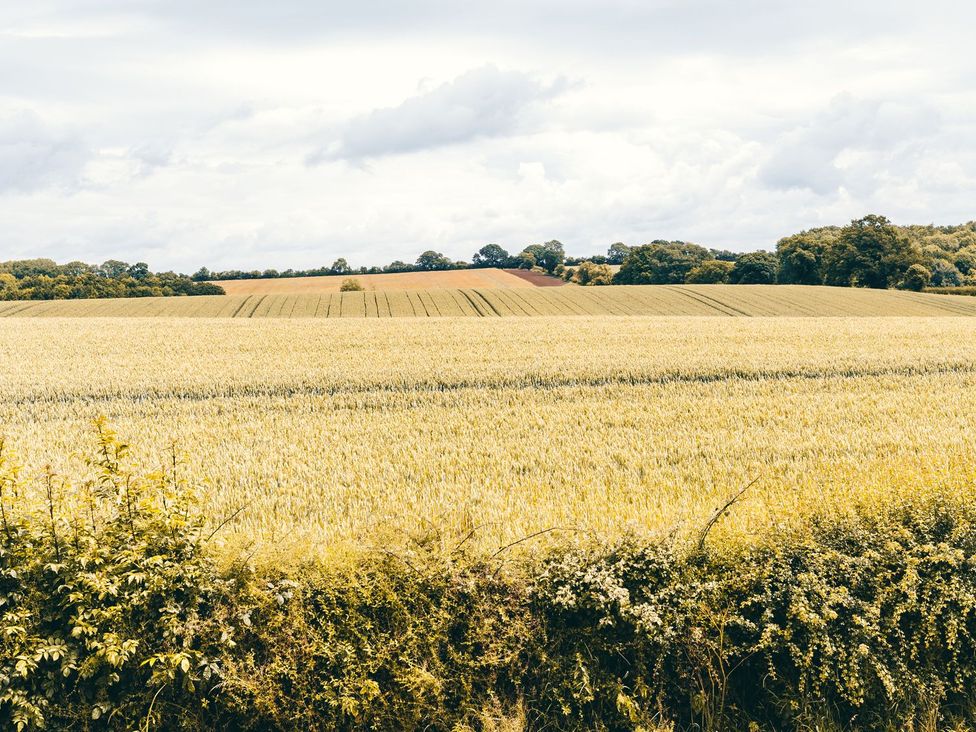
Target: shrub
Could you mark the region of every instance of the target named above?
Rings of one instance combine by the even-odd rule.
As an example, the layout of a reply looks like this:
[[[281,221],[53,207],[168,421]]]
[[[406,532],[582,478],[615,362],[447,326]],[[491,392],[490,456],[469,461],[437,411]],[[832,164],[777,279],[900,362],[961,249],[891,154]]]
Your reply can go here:
[[[258,637],[247,653],[228,660],[225,707],[236,710],[234,729],[409,730],[456,730],[477,727],[480,713],[489,708],[515,712],[524,664],[524,639],[534,635],[521,595],[510,582],[495,575],[493,567],[471,561],[438,564],[433,554],[405,561],[392,555],[374,554],[345,567],[305,566],[292,575],[296,582],[293,598],[281,606],[271,603],[253,618]]]
[[[576,283],[586,286],[602,286],[612,284],[613,276],[613,272],[609,266],[605,264],[599,264],[589,261],[583,261],[576,269],[572,278]]]
[[[363,291],[364,289],[360,281],[354,278],[347,278],[340,284],[340,292],[346,292]]]
[[[432,531],[399,552],[366,551],[350,560],[247,572],[235,564],[218,571],[191,489],[180,480],[175,450],[168,469],[140,474],[128,467],[128,447],[99,419],[82,481],[69,482],[48,472],[33,482],[23,480],[9,451],[0,443],[0,720],[4,729],[325,730],[489,730],[492,716],[522,719],[528,729],[573,730],[725,729],[875,730],[964,727],[976,721],[976,505],[933,499],[819,515],[792,529],[775,530],[741,545],[645,539],[563,546],[513,572],[502,572],[497,557],[468,556],[465,542]]]
[[[87,461],[92,474],[83,484],[73,485],[49,472],[37,485],[23,484],[9,452],[0,452],[0,500],[3,540],[0,556],[0,723],[7,729],[37,728],[64,729],[100,721],[110,728],[136,728],[144,725],[192,728],[199,724],[200,702],[189,704],[191,697],[208,697],[221,680],[221,656],[233,649],[238,628],[232,581],[219,578],[207,551],[202,523],[193,510],[192,495],[178,479],[175,459],[171,471],[140,475],[126,467],[128,450],[101,419],[96,423],[97,441]]]
[[[921,291],[928,285],[931,278],[931,272],[920,264],[912,264],[907,270],[903,279],[899,284],[901,289],[916,291]]]
[[[708,260],[697,266],[689,272],[686,278],[686,284],[718,284],[727,283],[734,267],[734,263],[720,260]]]

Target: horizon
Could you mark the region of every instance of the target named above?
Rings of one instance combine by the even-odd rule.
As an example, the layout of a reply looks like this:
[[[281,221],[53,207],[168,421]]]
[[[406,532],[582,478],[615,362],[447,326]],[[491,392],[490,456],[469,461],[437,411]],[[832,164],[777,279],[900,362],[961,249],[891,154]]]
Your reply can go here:
[[[309,269],[343,257],[356,266],[381,266],[432,249],[464,262],[490,241],[514,252],[529,244],[558,238],[572,257],[600,253],[616,240],[635,245],[655,237],[744,252],[773,248],[777,240],[799,230],[846,223],[867,211],[881,211],[898,225],[971,221],[976,166],[976,59],[964,52],[976,10],[943,0],[921,7],[908,2],[790,6],[759,0],[732,8],[715,0],[687,3],[577,0],[556,5],[549,0],[460,9],[442,0],[357,6],[301,0],[196,4],[147,0],[129,8],[108,0],[48,0],[0,10],[0,259],[146,261],[158,270]]]

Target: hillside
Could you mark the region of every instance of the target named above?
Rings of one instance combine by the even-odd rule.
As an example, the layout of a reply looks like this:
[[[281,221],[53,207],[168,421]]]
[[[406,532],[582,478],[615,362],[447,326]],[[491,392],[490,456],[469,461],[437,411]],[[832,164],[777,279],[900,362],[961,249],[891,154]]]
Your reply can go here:
[[[219,280],[212,282],[223,288],[228,295],[277,294],[315,294],[338,293],[343,282],[351,278],[356,279],[366,291],[400,291],[404,290],[478,288],[530,288],[536,286],[532,281],[503,270],[492,268],[373,274],[365,274],[263,279]]]
[[[226,317],[249,318],[404,317],[603,315],[676,316],[821,316],[976,316],[976,298],[897,291],[813,286],[721,285],[674,286],[617,286],[594,288],[537,288],[527,284],[523,289],[431,289],[334,293],[268,294],[99,300],[15,301],[0,303],[0,317]]]

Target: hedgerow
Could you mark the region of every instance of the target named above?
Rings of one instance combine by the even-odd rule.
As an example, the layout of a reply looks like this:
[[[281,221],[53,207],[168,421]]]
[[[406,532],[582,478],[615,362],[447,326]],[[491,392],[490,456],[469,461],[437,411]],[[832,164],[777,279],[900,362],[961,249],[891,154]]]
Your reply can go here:
[[[817,516],[801,528],[777,530],[738,546],[673,538],[565,545],[512,570],[459,544],[420,538],[407,553],[365,551],[353,561],[305,562],[260,571],[224,558],[212,547],[215,528],[197,510],[192,488],[181,481],[179,461],[151,474],[132,470],[124,443],[100,420],[90,453],[74,482],[50,473],[26,481],[9,452],[0,444],[0,725],[3,729],[454,730],[533,730],[776,729],[814,730],[973,729],[976,713],[976,505],[929,499]]]

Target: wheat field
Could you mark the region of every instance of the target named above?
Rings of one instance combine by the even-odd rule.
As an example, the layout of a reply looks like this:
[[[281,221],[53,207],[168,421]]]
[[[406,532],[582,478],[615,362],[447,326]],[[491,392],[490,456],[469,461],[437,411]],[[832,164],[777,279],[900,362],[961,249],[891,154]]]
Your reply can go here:
[[[526,289],[534,287],[532,283],[509,272],[495,268],[478,268],[458,270],[371,274],[362,274],[282,278],[230,280],[220,280],[213,282],[222,287],[228,295],[305,294],[320,294],[339,293],[342,282],[351,278],[357,280],[366,291],[389,291],[441,289],[482,289],[487,288]]]
[[[203,489],[204,508],[215,522],[245,506],[226,534],[269,551],[329,552],[337,547],[385,545],[420,527],[437,525],[453,536],[474,530],[473,546],[489,551],[546,528],[604,535],[694,530],[725,496],[748,481],[759,480],[719,530],[739,538],[771,523],[791,521],[808,509],[938,491],[948,494],[971,491],[976,477],[976,322],[963,318],[782,318],[778,319],[556,317],[512,320],[432,319],[413,321],[409,328],[390,320],[10,319],[0,321],[0,428],[30,473],[49,465],[66,472],[95,415],[104,414],[130,444],[142,465],[156,465],[174,440],[185,455],[185,470]]]
[[[801,286],[731,285],[651,286],[462,289],[433,289],[312,294],[263,294],[100,300],[14,301],[0,302],[0,317],[158,317],[331,319],[336,318],[602,316],[751,316],[763,317],[894,316],[976,316],[976,298],[886,290]]]

